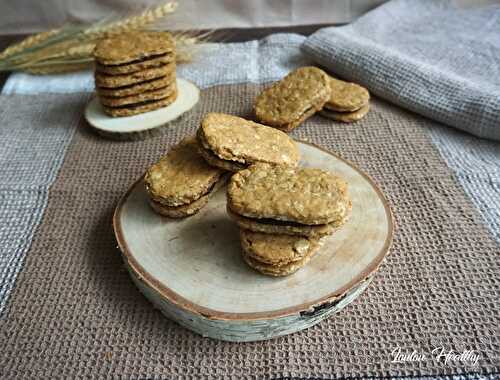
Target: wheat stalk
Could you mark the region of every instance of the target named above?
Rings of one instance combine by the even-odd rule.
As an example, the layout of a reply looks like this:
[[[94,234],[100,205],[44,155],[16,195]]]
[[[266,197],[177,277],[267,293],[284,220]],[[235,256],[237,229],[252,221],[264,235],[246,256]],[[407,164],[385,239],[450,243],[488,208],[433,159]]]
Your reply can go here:
[[[29,62],[20,64],[15,68],[18,70],[22,70],[26,71],[32,68],[44,68],[50,66],[56,68],[60,65],[64,65],[80,63],[84,63],[90,66],[94,61],[92,57],[79,57],[72,59],[61,59],[56,57],[56,58],[49,59],[37,62]]]
[[[208,40],[213,33],[213,31],[209,31],[204,33],[195,33],[187,31],[181,31],[172,33],[175,41],[176,47],[176,63],[185,63],[189,62],[193,60],[193,56],[198,52],[197,46],[200,42],[204,42]]]
[[[58,58],[59,59],[72,59],[77,58],[90,57],[96,44],[95,41],[82,44],[80,43],[75,44],[75,41],[66,41],[68,42],[57,45],[50,49],[46,49],[36,53],[28,57],[27,61],[32,62],[38,62],[40,61]]]
[[[171,13],[175,12],[177,6],[177,2],[169,2],[150,9],[148,9],[139,15],[130,17],[119,21],[103,25],[99,25],[90,28],[84,31],[83,34],[84,38],[96,39],[115,34],[135,30],[142,29]]]
[[[98,40],[103,38],[121,33],[149,29],[161,19],[175,11],[178,3],[170,1],[154,8],[148,9],[138,15],[129,17],[122,20],[111,22],[100,22],[89,27],[68,26],[37,34],[7,48],[4,52],[0,53],[0,71],[22,70],[33,73],[42,74],[71,71],[72,68],[79,69],[86,67],[93,61],[92,53]],[[177,54],[176,61],[180,63],[191,61],[196,43],[205,40],[208,34],[198,35],[188,32],[175,32],[173,36],[177,46]]]
[[[37,45],[60,32],[60,29],[53,29],[48,31],[37,34],[26,38],[18,43],[12,45],[5,49],[0,55],[0,59],[4,59],[25,51],[27,49]]]
[[[79,48],[83,44],[75,44],[74,40],[70,39],[57,43],[52,44],[45,47],[42,47],[32,52],[27,52],[23,54],[13,57],[8,60],[11,65],[18,66],[23,65],[27,63],[35,63],[41,61],[55,58],[59,57],[63,57],[67,55],[68,50],[75,48]]]
[[[96,44],[95,42],[91,42],[87,43],[70,47],[59,56],[62,58],[71,58],[69,59],[76,58],[87,57],[91,56]]]

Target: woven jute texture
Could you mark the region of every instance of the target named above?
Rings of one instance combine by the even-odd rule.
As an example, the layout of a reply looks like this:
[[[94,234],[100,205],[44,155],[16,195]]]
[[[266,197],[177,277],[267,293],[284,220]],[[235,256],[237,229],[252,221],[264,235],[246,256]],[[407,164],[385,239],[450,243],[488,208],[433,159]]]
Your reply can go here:
[[[248,117],[259,85],[232,85],[215,87],[202,92],[200,104],[164,136],[141,142],[112,142],[93,134],[81,120],[58,176],[50,190],[48,205],[0,324],[0,378],[218,378],[253,379],[289,377],[322,378],[381,376],[430,376],[460,374],[494,374],[500,371],[499,291],[500,279],[500,250],[485,227],[478,213],[426,135],[432,122],[376,100],[368,116],[358,124],[338,124],[315,115],[292,134],[337,152],[343,157],[353,161],[372,176],[386,194],[394,212],[397,227],[393,248],[367,291],[340,313],[303,332],[263,342],[237,344],[206,339],[180,327],[161,315],[135,288],[124,269],[111,228],[112,212],[119,198],[140,175],[174,143],[197,128],[203,114],[210,111],[225,112]],[[475,367],[456,361],[436,361],[430,351],[437,347],[460,353],[468,348],[480,356]],[[427,356],[424,360],[393,363],[392,352],[398,348],[406,355],[414,351]]]

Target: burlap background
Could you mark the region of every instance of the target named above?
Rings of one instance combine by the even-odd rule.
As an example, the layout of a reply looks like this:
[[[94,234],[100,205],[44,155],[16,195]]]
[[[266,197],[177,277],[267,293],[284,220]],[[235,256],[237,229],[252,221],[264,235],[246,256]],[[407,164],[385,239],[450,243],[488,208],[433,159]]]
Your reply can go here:
[[[499,250],[474,207],[428,138],[426,130],[431,122],[376,100],[367,118],[354,125],[339,124],[314,116],[293,134],[335,151],[358,164],[380,184],[392,205],[397,227],[393,249],[367,291],[341,313],[304,332],[264,342],[237,344],[204,339],[182,328],[165,318],[142,297],[124,270],[111,228],[111,216],[117,200],[132,182],[171,145],[195,130],[203,114],[212,110],[249,117],[252,101],[259,87],[255,85],[217,86],[202,92],[202,102],[165,136],[142,142],[111,142],[94,135],[81,120],[57,179],[50,190],[48,205],[0,324],[0,378],[247,378],[316,377],[419,376],[475,373],[492,374],[500,372],[499,296],[500,273]],[[438,346],[457,351],[472,349],[480,355],[478,366],[472,367],[459,363],[442,364],[432,359],[429,351]],[[406,363],[391,363],[393,350],[399,346],[406,353],[414,350],[428,354],[428,360]],[[38,120],[36,115],[18,115],[11,109],[12,117],[23,117],[41,124],[59,122],[56,114],[52,120]],[[39,95],[37,102],[54,102],[54,95]],[[81,111],[88,97],[82,94]],[[55,98],[64,105],[65,96]]]

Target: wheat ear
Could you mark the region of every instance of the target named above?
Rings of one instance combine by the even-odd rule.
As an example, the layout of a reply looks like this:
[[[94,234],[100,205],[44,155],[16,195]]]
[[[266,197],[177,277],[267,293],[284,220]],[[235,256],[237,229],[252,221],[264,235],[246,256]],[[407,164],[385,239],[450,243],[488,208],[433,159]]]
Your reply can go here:
[[[146,10],[139,15],[130,17],[123,20],[89,28],[82,33],[85,38],[97,39],[106,36],[114,34],[133,30],[142,29],[169,14],[174,13],[177,7],[177,2],[168,2],[154,8]]]
[[[36,34],[28,37],[24,39],[18,43],[12,45],[5,49],[0,55],[0,59],[4,59],[10,57],[14,55],[22,52],[26,49],[33,47],[37,45],[51,37],[59,33],[61,29],[53,29],[48,31]]]

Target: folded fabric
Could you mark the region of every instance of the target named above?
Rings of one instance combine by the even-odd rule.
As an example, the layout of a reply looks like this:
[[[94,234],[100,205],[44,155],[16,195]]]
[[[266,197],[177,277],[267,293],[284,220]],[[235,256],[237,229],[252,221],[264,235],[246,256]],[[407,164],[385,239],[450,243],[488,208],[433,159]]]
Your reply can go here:
[[[323,28],[311,36],[302,45],[302,50],[318,63],[344,79],[360,83],[368,88],[375,94],[405,108],[477,136],[500,141],[500,4],[473,8],[459,8],[451,1],[436,0],[428,1],[394,0],[370,12],[348,26]]]

